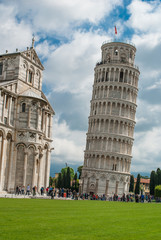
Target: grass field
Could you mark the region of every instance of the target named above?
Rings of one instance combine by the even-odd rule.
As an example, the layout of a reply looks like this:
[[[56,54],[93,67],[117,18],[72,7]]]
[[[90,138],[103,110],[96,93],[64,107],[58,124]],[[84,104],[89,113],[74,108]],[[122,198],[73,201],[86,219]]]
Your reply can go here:
[[[34,239],[43,240],[51,239],[55,240],[57,239],[61,240],[84,239],[92,240],[97,239],[107,239],[111,240],[126,239],[140,239],[144,240],[149,239],[161,239],[161,204],[151,203],[137,203],[115,202],[91,201],[75,201],[47,200],[25,199],[0,199],[0,239],[7,240],[30,240]]]

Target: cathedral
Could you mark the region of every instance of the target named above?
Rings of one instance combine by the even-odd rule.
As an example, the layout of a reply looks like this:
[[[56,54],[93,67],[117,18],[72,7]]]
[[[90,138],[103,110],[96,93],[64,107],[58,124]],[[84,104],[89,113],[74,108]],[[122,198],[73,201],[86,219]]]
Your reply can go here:
[[[84,193],[111,196],[115,194],[121,196],[129,192],[130,170],[132,155],[132,147],[134,139],[133,137],[135,124],[136,102],[138,91],[138,82],[140,73],[138,67],[134,64],[136,49],[134,45],[115,41],[113,42],[104,42],[101,48],[102,52],[102,60],[96,64],[93,89],[90,112],[85,154],[84,159],[84,164],[81,177],[82,181],[81,192]]]
[[[34,48],[34,38],[33,38],[31,47],[26,50],[21,52],[16,49],[16,52],[10,53],[0,54],[0,193],[7,192],[11,193],[14,192],[17,186],[23,186],[26,188],[29,184],[31,189],[36,185],[38,192],[42,186],[45,188],[49,185],[50,159],[52,138],[52,118],[55,113],[42,91],[42,76],[44,68]]]

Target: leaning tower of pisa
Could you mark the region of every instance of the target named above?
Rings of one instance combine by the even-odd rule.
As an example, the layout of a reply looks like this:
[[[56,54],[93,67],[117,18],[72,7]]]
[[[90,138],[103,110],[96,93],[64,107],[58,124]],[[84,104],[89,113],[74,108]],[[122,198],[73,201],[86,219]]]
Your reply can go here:
[[[120,196],[124,193],[127,194],[129,190],[130,172],[130,168],[132,156],[132,147],[134,139],[133,137],[135,124],[136,102],[138,90],[138,81],[140,72],[134,64],[136,49],[134,45],[121,42],[104,42],[101,48],[102,52],[102,60],[96,64],[95,69],[93,91],[90,110],[89,122],[84,159],[84,164],[81,177],[82,181],[81,192],[84,193],[110,196],[116,194]]]

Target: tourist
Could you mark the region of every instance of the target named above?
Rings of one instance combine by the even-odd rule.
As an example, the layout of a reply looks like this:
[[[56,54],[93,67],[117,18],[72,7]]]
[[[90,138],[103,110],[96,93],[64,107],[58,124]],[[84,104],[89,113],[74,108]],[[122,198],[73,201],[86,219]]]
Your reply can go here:
[[[40,187],[42,188],[40,189],[41,195],[43,195],[44,189],[44,187]]]
[[[50,196],[53,191],[52,185],[51,187],[50,185],[49,192],[49,194]]]
[[[27,188],[26,195],[29,195],[30,193],[30,185],[28,183]]]
[[[35,196],[35,185],[33,188],[33,196]]]
[[[148,198],[148,202],[151,202],[151,197],[149,193]]]
[[[126,200],[128,203],[129,201],[129,195],[127,193]]]
[[[25,186],[22,186],[21,190],[21,194],[24,194],[25,192]]]
[[[47,197],[49,193],[48,190],[49,192],[49,187],[47,187],[46,189],[46,193]]]
[[[16,190],[15,196],[16,195],[20,194],[19,193],[19,187],[17,185]]]
[[[64,197],[64,188],[62,188],[61,192],[61,196]]]

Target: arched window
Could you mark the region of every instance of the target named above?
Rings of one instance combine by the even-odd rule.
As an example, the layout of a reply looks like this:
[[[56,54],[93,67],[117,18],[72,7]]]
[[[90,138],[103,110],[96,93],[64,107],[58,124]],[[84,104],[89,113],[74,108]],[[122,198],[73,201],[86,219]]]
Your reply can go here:
[[[23,103],[22,106],[22,112],[25,112],[26,110],[26,103]]]
[[[29,81],[27,82],[32,83],[32,73],[29,69],[28,80]]]
[[[120,72],[120,77],[119,82],[123,82],[123,71]]]
[[[116,48],[114,52],[114,53],[117,57],[118,53],[118,49]]]
[[[0,63],[0,75],[2,75],[3,67],[3,63]]]
[[[30,68],[28,72],[28,83],[33,84],[34,80],[34,70],[33,66],[30,66]]]

